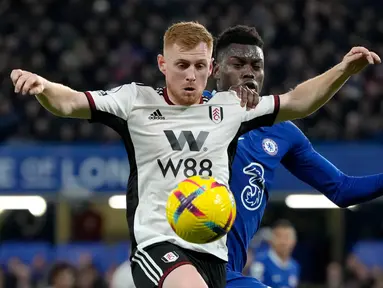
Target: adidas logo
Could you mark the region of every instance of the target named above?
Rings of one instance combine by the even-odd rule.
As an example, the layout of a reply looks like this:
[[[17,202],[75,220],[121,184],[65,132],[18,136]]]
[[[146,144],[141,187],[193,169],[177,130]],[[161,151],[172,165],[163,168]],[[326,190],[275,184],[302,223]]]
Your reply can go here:
[[[148,119],[151,120],[165,120],[165,119],[164,115],[163,117],[159,109],[156,110],[152,113],[149,115]]]

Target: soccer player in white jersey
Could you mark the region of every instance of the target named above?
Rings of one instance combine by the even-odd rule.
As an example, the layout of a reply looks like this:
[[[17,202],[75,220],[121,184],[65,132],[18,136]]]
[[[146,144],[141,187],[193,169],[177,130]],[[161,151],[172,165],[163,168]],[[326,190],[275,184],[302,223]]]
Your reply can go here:
[[[245,87],[234,87],[236,92],[230,91],[221,92],[206,103],[202,103],[202,94],[212,70],[212,60],[213,38],[206,28],[194,22],[182,22],[173,25],[164,33],[164,54],[158,56],[158,65],[166,80],[166,88],[157,89],[147,86],[132,83],[107,91],[79,92],[65,86],[51,82],[42,77],[27,71],[15,70],[10,74],[17,93],[36,95],[39,102],[49,111],[58,116],[80,118],[101,122],[115,129],[124,140],[130,163],[130,173],[127,196],[127,217],[132,243],[132,274],[137,288],[163,287],[168,288],[188,288],[225,287],[225,265],[227,258],[226,236],[210,244],[193,244],[182,240],[173,232],[166,219],[165,210],[168,195],[178,182],[191,175],[212,175],[224,185],[228,184],[231,164],[239,136],[250,130],[282,121],[305,117],[318,109],[332,97],[350,76],[344,72],[346,63],[335,67],[323,74],[297,86],[294,90],[280,96],[261,96],[254,110],[241,106],[250,100],[249,107],[254,99],[258,100],[258,96]],[[381,61],[365,48],[360,48],[351,59],[360,59],[362,65]],[[191,209],[192,199],[187,198],[182,200],[186,209]]]

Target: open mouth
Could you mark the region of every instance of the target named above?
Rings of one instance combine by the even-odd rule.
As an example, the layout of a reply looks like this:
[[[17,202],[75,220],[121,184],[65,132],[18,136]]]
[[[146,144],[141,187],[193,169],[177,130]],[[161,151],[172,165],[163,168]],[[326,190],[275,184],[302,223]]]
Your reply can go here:
[[[250,82],[246,82],[242,84],[244,85],[250,89],[257,90],[258,87],[256,83],[252,81],[248,81]]]
[[[184,88],[185,91],[192,92],[196,90],[192,87],[188,87]]]

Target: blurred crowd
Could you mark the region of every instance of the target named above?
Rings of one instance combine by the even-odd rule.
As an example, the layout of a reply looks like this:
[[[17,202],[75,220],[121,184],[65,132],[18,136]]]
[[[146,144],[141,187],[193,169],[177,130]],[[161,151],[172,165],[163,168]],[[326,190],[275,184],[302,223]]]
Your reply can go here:
[[[45,288],[49,287],[56,288],[103,288],[110,287],[112,276],[117,267],[111,267],[102,274],[95,266],[92,262],[91,256],[83,254],[79,259],[77,265],[73,265],[66,262],[61,262],[49,263],[42,257],[37,254],[30,265],[23,263],[18,258],[13,258],[8,261],[7,265],[0,270],[0,288]]]
[[[288,90],[304,80],[324,71],[341,60],[343,56],[354,45],[363,45],[383,56],[383,2],[374,0],[260,0],[254,1],[236,0],[195,0],[188,2],[180,0],[71,0],[64,1],[46,0],[1,0],[0,5],[0,73],[1,84],[0,99],[0,129],[1,141],[99,141],[106,142],[115,141],[120,138],[109,129],[82,121],[57,119],[44,111],[33,97],[15,95],[9,77],[11,69],[20,68],[37,73],[51,80],[65,84],[79,90],[105,89],[133,81],[155,86],[163,85],[163,78],[156,66],[156,55],[161,52],[162,36],[169,24],[179,20],[196,20],[207,26],[215,36],[230,25],[243,24],[256,26],[265,41],[266,81],[263,93],[280,93]],[[312,140],[338,140],[383,139],[383,106],[382,97],[383,65],[369,69],[359,76],[353,77],[337,96],[321,111],[298,123]],[[209,88],[214,88],[211,82]]]
[[[327,267],[327,288],[379,288],[383,287],[383,267],[368,267],[360,262],[358,258],[351,254],[347,258],[344,266],[336,262],[330,263]]]

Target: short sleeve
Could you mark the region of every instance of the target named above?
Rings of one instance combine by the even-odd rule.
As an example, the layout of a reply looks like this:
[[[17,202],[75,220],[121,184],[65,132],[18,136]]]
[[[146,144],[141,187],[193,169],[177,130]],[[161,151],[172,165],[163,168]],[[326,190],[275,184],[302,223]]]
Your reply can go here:
[[[91,108],[92,114],[91,121],[103,122],[98,118],[106,113],[117,117],[124,120],[128,120],[131,111],[137,96],[137,88],[135,83],[130,83],[105,91],[101,90],[95,91],[89,91],[85,92]]]
[[[269,120],[264,123],[268,125],[261,125],[264,126],[270,126],[275,123],[274,122],[276,117],[279,110],[279,96],[275,95],[271,95],[267,96],[264,96],[260,97],[260,101],[256,107],[256,108],[250,110],[245,112],[242,119],[242,122],[248,122],[253,120],[257,118],[267,116]]]
[[[248,111],[244,111],[242,118],[242,123],[240,129],[240,134],[242,135],[252,130],[265,126],[272,126],[275,121],[279,111],[279,95],[270,95],[268,96],[262,96],[256,108],[252,109]]]

